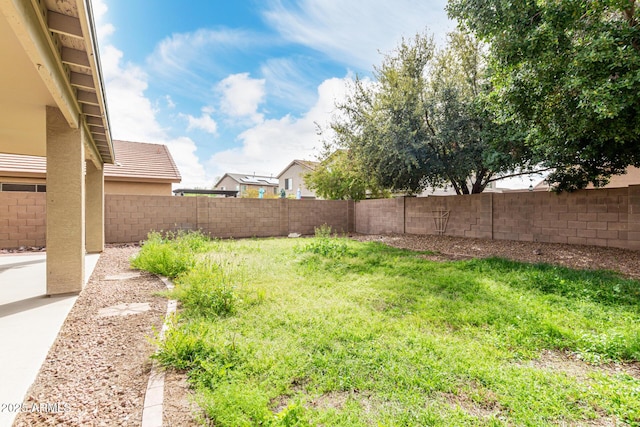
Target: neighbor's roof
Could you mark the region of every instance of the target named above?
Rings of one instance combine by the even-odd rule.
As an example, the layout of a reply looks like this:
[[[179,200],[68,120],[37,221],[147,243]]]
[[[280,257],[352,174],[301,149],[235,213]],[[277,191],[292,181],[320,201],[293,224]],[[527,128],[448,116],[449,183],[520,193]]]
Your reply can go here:
[[[110,181],[148,181],[181,182],[181,176],[166,145],[113,140],[113,142],[118,161],[115,165],[104,164],[104,177]],[[6,154],[0,153],[0,175],[16,177],[46,177],[46,157]]]
[[[132,178],[156,180],[160,179],[172,182],[181,182],[181,177],[180,172],[175,164],[167,146],[159,144],[133,142],[114,140],[114,146],[117,162],[113,165],[105,164],[105,176],[111,178],[110,180],[121,180],[126,181]]]
[[[296,164],[308,169],[313,172],[319,164],[319,162],[304,160],[294,160],[288,165],[287,165],[277,177],[279,178],[289,170],[292,166],[296,165]]]
[[[234,180],[240,184],[249,185],[261,185],[277,187],[279,184],[279,180],[271,176],[261,176],[253,174],[249,175],[250,174],[225,173],[217,182],[214,187],[217,187],[220,183],[225,177],[229,177]]]

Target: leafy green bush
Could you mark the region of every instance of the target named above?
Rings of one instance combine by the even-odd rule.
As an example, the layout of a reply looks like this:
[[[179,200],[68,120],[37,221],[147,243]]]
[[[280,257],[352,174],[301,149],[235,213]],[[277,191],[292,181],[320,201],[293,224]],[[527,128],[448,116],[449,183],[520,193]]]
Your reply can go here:
[[[176,282],[177,286],[172,294],[181,301],[187,316],[195,315],[204,317],[229,315],[234,313],[236,297],[228,275],[217,265],[208,261],[201,261],[179,277]]]
[[[315,238],[311,239],[309,243],[305,244],[302,248],[298,248],[302,252],[307,252],[331,258],[339,258],[349,253],[348,246],[345,239],[339,238],[334,233],[332,236],[332,228],[326,224],[324,224],[319,227],[315,227]]]
[[[208,328],[205,323],[186,323],[178,326],[175,316],[170,321],[170,326],[165,334],[164,340],[156,343],[159,347],[159,351],[151,357],[157,360],[164,366],[171,366],[180,370],[193,369],[199,367],[202,360],[206,360],[209,357],[210,349],[206,342]]]
[[[332,227],[326,224],[326,223],[324,224],[323,224],[319,227],[314,227],[314,229],[315,237],[320,238],[328,238],[332,237]]]
[[[175,278],[181,274],[194,267],[197,259],[196,254],[207,250],[210,246],[211,240],[200,232],[188,232],[180,231],[176,233],[170,232],[163,234],[159,232],[149,232],[146,242],[144,241],[140,251],[131,261],[131,265],[135,268],[162,275],[171,278]]]

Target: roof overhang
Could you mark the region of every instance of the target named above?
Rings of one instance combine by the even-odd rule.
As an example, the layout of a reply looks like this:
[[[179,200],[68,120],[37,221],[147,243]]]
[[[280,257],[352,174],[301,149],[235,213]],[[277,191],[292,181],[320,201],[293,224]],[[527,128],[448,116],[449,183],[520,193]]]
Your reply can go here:
[[[101,163],[111,163],[115,160],[95,32],[89,0],[0,0],[0,54],[5,60],[0,70],[0,151],[9,153],[46,156],[46,106],[58,107],[72,129],[84,128],[87,139],[87,157],[101,167]]]

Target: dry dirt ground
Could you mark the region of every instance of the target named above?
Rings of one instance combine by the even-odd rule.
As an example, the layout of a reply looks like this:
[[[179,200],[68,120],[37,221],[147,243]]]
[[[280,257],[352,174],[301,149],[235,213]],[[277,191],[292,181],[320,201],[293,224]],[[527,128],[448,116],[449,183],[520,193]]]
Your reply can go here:
[[[640,252],[614,248],[559,244],[472,239],[446,236],[402,235],[355,235],[354,239],[362,241],[377,241],[395,247],[421,251],[431,251],[435,253],[426,257],[435,260],[451,260],[494,257],[492,256],[533,263],[548,263],[578,269],[599,269],[615,271],[629,278],[640,279]]]
[[[62,411],[19,414],[13,426],[140,426],[145,392],[151,365],[149,357],[155,349],[149,339],[160,329],[166,310],[166,299],[156,294],[164,289],[163,283],[154,275],[129,269],[129,260],[139,248],[131,247],[108,247],[102,255],[88,284],[82,292],[62,328],[26,398],[24,403],[58,402]],[[612,270],[633,278],[640,278],[640,253],[618,249],[565,245],[467,239],[439,236],[388,235],[363,236],[355,235],[354,239],[365,241],[378,241],[392,246],[435,253],[425,257],[436,260],[445,260],[495,256],[530,262],[542,262],[583,269],[587,268]],[[166,372],[163,426],[195,426],[200,416],[183,374],[175,372]],[[573,372],[582,375],[585,370],[596,369],[574,359],[569,355],[548,352],[532,363],[556,370]],[[101,309],[133,303],[141,304],[139,313],[126,315],[103,313]],[[636,363],[622,368],[637,376],[640,369]],[[611,425],[607,421],[596,425]]]

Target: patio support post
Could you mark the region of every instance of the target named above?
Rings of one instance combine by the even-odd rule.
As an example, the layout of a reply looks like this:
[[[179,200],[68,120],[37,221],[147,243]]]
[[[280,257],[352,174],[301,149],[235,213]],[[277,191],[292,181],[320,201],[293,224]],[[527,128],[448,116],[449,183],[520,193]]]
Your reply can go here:
[[[86,249],[88,253],[101,253],[104,249],[105,238],[104,225],[104,176],[102,168],[97,168],[92,161],[86,161],[86,174],[85,178],[86,192]]]
[[[59,108],[46,106],[47,195],[46,199],[47,225],[46,241],[47,251],[47,295],[81,292],[84,284],[85,236],[85,187],[84,168],[85,164],[84,141],[84,127],[71,128]]]

